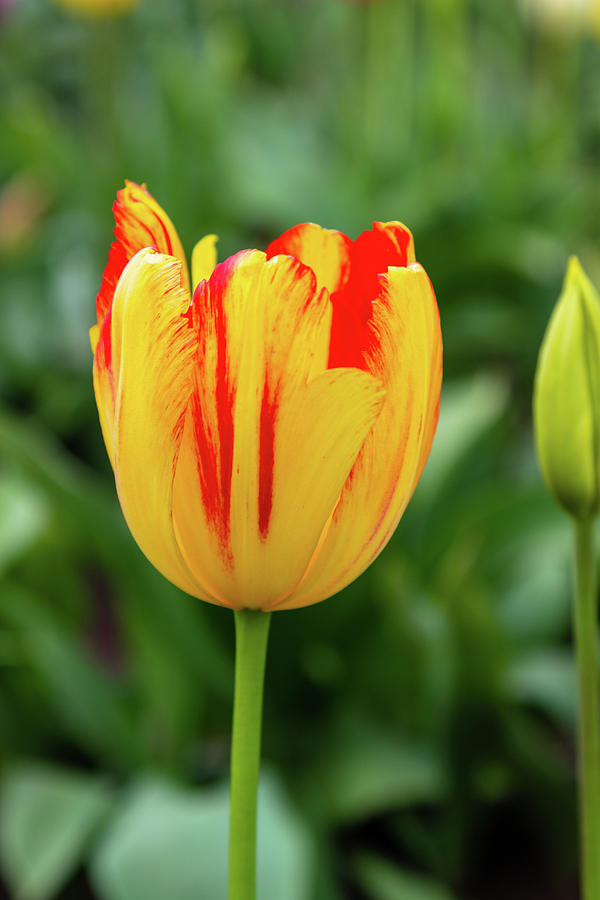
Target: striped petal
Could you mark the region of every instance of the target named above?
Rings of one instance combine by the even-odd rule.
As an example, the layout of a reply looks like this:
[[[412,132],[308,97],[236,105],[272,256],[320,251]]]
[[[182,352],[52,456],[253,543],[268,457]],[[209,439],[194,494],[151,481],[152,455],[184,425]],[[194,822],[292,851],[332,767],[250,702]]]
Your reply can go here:
[[[438,310],[429,280],[420,265],[413,263],[404,268],[392,268],[382,279],[382,288],[375,302],[369,328],[369,347],[365,354],[365,364],[370,373],[381,380],[386,390],[386,400],[382,412],[366,440],[344,488],[318,552],[303,582],[282,606],[291,608],[316,602],[340,590],[362,573],[384,547],[396,526],[413,492],[429,453],[437,421],[441,381],[442,349]]]
[[[217,266],[209,281],[200,284],[195,294],[190,317],[198,348],[194,366],[195,386],[183,435],[174,484],[173,513],[178,543],[188,566],[216,598],[234,607],[268,608],[282,602],[302,579],[360,449],[376,420],[384,399],[380,381],[367,372],[350,369],[327,371],[331,309],[327,291],[318,291],[313,271],[287,255],[268,259],[259,251],[246,251]]]
[[[171,517],[173,481],[185,418],[192,387],[192,369],[195,347],[194,336],[184,315],[189,305],[189,294],[182,282],[182,262],[149,249],[139,252],[127,266],[117,284],[111,314],[111,347],[116,399],[112,436],[115,475],[120,502],[129,527],[140,548],[157,569],[171,581],[189,593],[209,600],[213,599],[188,571],[177,547]]]
[[[112,367],[111,334],[111,309],[116,288],[124,269],[139,250],[151,246],[180,260],[183,283],[188,287],[188,275],[182,247],[172,222],[145,187],[126,180],[126,186],[118,192],[113,208],[116,240],[110,247],[109,259],[104,271],[101,287],[96,300],[97,322],[90,330],[90,341],[94,359],[93,373],[94,387],[103,435],[110,460],[114,466],[115,379]]]
[[[316,276],[319,287],[324,287],[331,293],[338,290],[348,279],[350,268],[350,258],[353,242],[344,234],[335,230],[324,229],[315,224],[306,223],[295,226],[284,233],[269,245],[266,254],[269,259],[279,254],[291,255],[312,269]]]
[[[140,249],[152,246],[160,252],[178,258],[182,264],[182,277],[184,285],[189,288],[189,280],[184,253],[178,236],[174,226],[167,214],[143,185],[139,185],[130,181],[126,181],[126,186],[117,192],[117,197],[113,207],[115,222],[114,234],[116,239],[110,247],[108,262],[104,271],[101,287],[96,300],[97,319],[100,327],[110,307],[118,281],[126,265]]]
[[[363,232],[354,242],[341,232],[322,228],[313,224],[302,224],[289,229],[267,247],[267,258],[280,253],[290,254],[314,270],[319,286],[329,289],[333,306],[329,360],[329,367],[351,366],[365,368],[364,354],[367,338],[367,326],[372,314],[372,301],[380,292],[379,276],[386,273],[390,266],[405,266],[415,261],[414,244],[411,232],[400,222],[375,223],[371,230]]]

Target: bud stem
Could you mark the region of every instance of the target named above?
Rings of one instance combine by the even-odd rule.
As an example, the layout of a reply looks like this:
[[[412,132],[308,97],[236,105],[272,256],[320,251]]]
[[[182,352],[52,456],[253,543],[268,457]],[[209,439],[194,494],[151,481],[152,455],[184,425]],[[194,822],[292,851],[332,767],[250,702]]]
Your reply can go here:
[[[574,622],[579,691],[578,746],[582,900],[600,900],[600,700],[598,671],[597,590],[593,519],[575,522],[576,556],[576,570]]]
[[[234,707],[231,752],[230,823],[229,834],[229,900],[256,900],[256,818],[258,778],[259,774],[263,688],[268,635],[271,614],[259,611],[235,610],[236,649]]]

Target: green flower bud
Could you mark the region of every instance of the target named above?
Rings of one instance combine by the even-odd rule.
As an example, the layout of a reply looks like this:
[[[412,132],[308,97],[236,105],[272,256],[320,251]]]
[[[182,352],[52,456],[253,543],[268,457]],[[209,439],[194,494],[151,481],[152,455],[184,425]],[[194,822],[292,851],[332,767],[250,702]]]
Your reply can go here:
[[[534,393],[534,416],[537,447],[542,471],[550,491],[567,512],[581,520],[596,514],[600,506],[600,458],[600,297],[575,256],[569,262],[562,293],[553,312],[542,343],[537,366]]]

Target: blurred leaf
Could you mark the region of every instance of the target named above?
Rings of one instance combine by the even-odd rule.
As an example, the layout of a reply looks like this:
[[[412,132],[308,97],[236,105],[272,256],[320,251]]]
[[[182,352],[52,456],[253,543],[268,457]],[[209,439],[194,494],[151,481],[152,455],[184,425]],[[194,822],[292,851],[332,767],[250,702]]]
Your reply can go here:
[[[363,855],[357,860],[355,866],[357,877],[361,885],[367,892],[370,900],[453,900],[453,896],[442,886],[430,880],[408,872],[383,859],[370,855]]]
[[[48,505],[44,500],[42,493],[24,479],[5,471],[0,477],[0,570],[4,569],[26,552],[40,535],[47,524],[49,515]]]
[[[319,777],[319,790],[326,801],[326,812],[336,820],[345,822],[363,819],[379,813],[416,804],[437,802],[445,795],[447,787],[444,769],[441,760],[432,747],[417,741],[382,732],[371,723],[358,719],[347,723],[332,738],[333,750]]]
[[[440,408],[440,417],[432,450],[416,496],[419,504],[429,505],[439,494],[454,468],[489,428],[498,421],[507,408],[509,397],[506,382],[500,378],[478,372],[470,378],[444,385]]]
[[[42,676],[42,683],[48,691],[57,714],[82,744],[94,753],[113,760],[115,764],[132,763],[138,758],[138,735],[132,725],[131,715],[126,696],[117,681],[107,676],[78,644],[76,636],[60,626],[37,599],[20,588],[5,585],[0,602],[0,612],[8,622],[20,631],[26,662]]]
[[[2,802],[0,809],[0,852],[3,870],[10,885],[15,900],[48,900],[56,896],[78,867],[94,833],[106,815],[112,803],[111,793],[102,779],[69,771],[36,764],[23,763],[8,769],[2,778],[0,786]]]
[[[516,700],[522,703],[534,705],[546,713],[560,725],[574,732],[576,724],[577,686],[577,677],[574,657],[570,651],[553,648],[536,650],[516,660],[507,673],[507,689]]]
[[[168,896],[181,900],[195,900],[199,897],[221,900],[227,899],[227,861],[229,793],[226,785],[200,790],[191,790],[149,777],[137,783],[114,820],[93,861],[92,874],[99,896],[104,900],[165,900]],[[312,850],[306,832],[273,776],[264,776],[259,787],[258,839],[258,895],[267,898],[285,898],[289,900],[308,900],[312,880]]]
[[[515,640],[522,644],[539,643],[562,637],[570,624],[571,612],[572,575],[571,522],[555,505],[545,490],[541,502],[537,502],[535,494],[531,493],[523,498],[521,513],[515,508],[506,510],[506,539],[496,541],[497,566],[503,570],[505,584],[499,588],[501,618]],[[498,509],[494,519],[498,525],[500,517]],[[489,561],[494,558],[490,552]]]

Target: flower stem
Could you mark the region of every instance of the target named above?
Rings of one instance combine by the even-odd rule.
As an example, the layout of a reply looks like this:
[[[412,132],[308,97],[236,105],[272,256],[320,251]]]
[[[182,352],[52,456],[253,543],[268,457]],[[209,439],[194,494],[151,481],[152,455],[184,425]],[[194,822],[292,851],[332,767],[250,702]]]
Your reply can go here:
[[[576,581],[574,619],[579,691],[578,749],[582,895],[583,900],[600,900],[600,703],[598,669],[597,592],[593,520],[589,519],[575,524],[576,552]]]
[[[257,794],[260,759],[261,727],[264,674],[270,619],[271,614],[259,611],[235,610],[236,645],[235,688],[231,756],[230,820],[229,839],[229,900],[256,900],[256,822]]]

